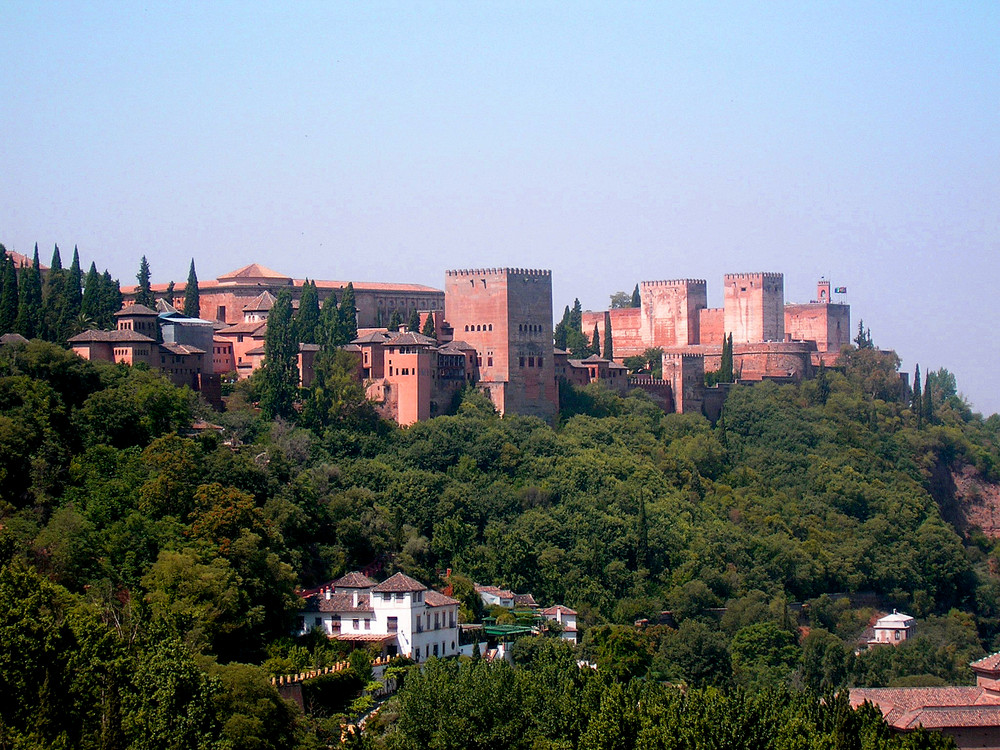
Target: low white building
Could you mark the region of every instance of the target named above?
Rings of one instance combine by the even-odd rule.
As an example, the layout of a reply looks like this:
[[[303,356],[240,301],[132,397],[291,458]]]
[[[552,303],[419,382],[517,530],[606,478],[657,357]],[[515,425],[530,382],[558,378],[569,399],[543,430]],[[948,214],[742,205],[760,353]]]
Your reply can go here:
[[[877,620],[874,625],[874,636],[869,643],[874,644],[884,644],[897,645],[912,637],[915,629],[915,621],[913,617],[893,610],[892,614],[887,615]]]
[[[558,623],[562,627],[561,638],[577,643],[577,612],[569,608],[562,605],[555,605],[539,611],[539,614],[551,621]]]
[[[377,583],[356,571],[304,594],[305,606],[297,618],[296,633],[304,634],[315,628],[332,638],[357,644],[379,644],[382,654],[388,656],[403,655],[420,662],[432,656],[452,656],[458,654],[458,601],[428,588],[411,577],[398,573],[381,583]]]
[[[512,591],[500,588],[496,586],[487,586],[475,584],[475,590],[487,607],[492,606],[499,606],[508,609],[513,609],[515,606],[515,599],[516,595]]]

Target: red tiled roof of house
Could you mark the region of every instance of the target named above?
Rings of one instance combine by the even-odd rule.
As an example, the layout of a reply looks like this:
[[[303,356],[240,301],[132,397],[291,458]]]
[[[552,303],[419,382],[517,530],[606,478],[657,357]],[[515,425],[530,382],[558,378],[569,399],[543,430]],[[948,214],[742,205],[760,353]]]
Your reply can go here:
[[[369,329],[365,333],[360,335],[351,342],[355,344],[374,343],[384,344],[389,340],[390,336],[387,332]]]
[[[10,250],[8,250],[7,255],[12,258],[15,268],[17,269],[30,268],[33,264],[33,258],[18,252]],[[39,265],[40,272],[49,270],[49,267],[41,263]]]
[[[306,611],[362,613],[373,612],[368,594],[357,594],[357,605],[354,604],[354,593],[331,593],[330,598],[326,599],[325,592],[319,592],[307,598]]]
[[[146,306],[139,304],[132,304],[124,307],[113,315],[116,317],[135,316],[137,315],[157,317],[158,312]]]
[[[989,655],[977,661],[971,663],[970,666],[973,670],[988,671],[996,671],[1000,670],[1000,651]]]
[[[402,573],[397,573],[392,576],[373,588],[373,592],[397,593],[423,591],[427,590],[427,587],[414,579]]]
[[[516,606],[534,608],[538,606],[536,602],[531,594],[514,594],[514,602]]]
[[[560,613],[564,615],[576,615],[577,612],[563,605],[554,605],[545,609],[541,610],[540,614],[545,615],[554,615]]]
[[[218,281],[253,279],[266,279],[276,281],[291,282],[291,278],[283,274],[277,272],[258,263],[253,263],[239,269],[229,272],[218,277]]]
[[[337,640],[352,642],[382,642],[397,639],[397,633],[380,634],[378,633],[357,633],[351,632],[343,633],[343,632],[332,636]]]
[[[391,345],[435,346],[438,344],[434,339],[412,331],[406,331],[408,332],[398,333],[391,337],[387,343]]]
[[[365,589],[374,587],[377,582],[357,571],[352,571],[337,579],[329,584],[336,588],[352,588]]]
[[[206,354],[205,350],[192,346],[183,344],[171,343],[162,343],[161,347],[171,353],[177,355]]]
[[[867,701],[877,705],[888,724],[898,729],[911,729],[921,725],[927,728],[974,726],[1000,726],[1000,695],[979,687],[957,687],[891,688],[856,688],[850,690],[850,701],[853,708]]]
[[[268,291],[264,291],[243,307],[243,311],[270,311],[273,307],[277,298]]]
[[[80,333],[68,339],[69,343],[105,342],[114,343],[150,343],[154,341],[152,338],[131,330],[113,330],[109,331],[101,330],[89,330]]]
[[[461,604],[458,600],[433,590],[428,590],[423,598],[429,607],[438,607]]]
[[[237,334],[255,334],[260,332],[262,336],[266,327],[266,321],[252,321],[250,322],[243,322],[228,326],[218,331],[218,334],[224,335]]]

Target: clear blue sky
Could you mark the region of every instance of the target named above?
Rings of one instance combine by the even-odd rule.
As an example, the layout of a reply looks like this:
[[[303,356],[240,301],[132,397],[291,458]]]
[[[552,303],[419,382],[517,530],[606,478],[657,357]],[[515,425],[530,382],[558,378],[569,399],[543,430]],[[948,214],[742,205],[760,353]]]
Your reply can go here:
[[[132,284],[141,254],[149,256],[155,281],[184,280],[191,256],[206,279],[254,260],[298,277],[421,282],[441,288],[446,268],[507,265],[552,268],[557,313],[577,295],[587,308],[606,308],[608,295],[645,279],[695,277],[709,280],[710,304],[720,304],[724,272],[783,271],[787,301],[808,301],[820,274],[848,287],[854,322],[863,317],[878,345],[897,349],[907,370],[949,367],[977,411],[1000,412],[997,279],[1000,266],[1000,3],[845,2],[649,3],[376,2],[196,3],[0,2],[0,243],[25,253],[37,242],[47,263],[55,242]]]

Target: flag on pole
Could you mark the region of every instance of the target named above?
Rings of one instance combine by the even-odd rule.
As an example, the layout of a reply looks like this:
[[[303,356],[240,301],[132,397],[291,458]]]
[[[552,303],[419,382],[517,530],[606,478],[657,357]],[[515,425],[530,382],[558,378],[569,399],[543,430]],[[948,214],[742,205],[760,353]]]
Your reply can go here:
[[[835,287],[834,292],[840,294],[846,294],[847,292],[847,287],[845,286]]]

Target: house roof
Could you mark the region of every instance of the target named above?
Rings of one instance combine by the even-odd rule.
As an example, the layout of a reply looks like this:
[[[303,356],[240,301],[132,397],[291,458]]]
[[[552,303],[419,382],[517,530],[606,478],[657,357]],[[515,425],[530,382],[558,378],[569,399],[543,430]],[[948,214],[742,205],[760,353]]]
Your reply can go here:
[[[880,708],[887,723],[898,729],[912,729],[922,725],[926,728],[989,726],[1000,727],[1000,695],[979,687],[919,687],[915,688],[855,688],[850,690],[850,702],[854,708],[868,701]]]
[[[320,345],[304,343],[299,343],[298,347],[300,352],[319,352],[321,348]]]
[[[28,339],[17,333],[7,333],[0,336],[0,345],[4,345],[22,343],[28,343]]]
[[[152,338],[131,330],[112,330],[110,331],[91,329],[78,334],[68,339],[68,343],[91,343],[95,342],[114,343],[152,343],[154,340]]]
[[[409,331],[397,334],[391,337],[387,343],[393,345],[437,346],[436,340],[416,332]]]
[[[251,321],[238,323],[224,328],[218,331],[219,334],[255,334],[262,329],[266,328],[266,321]]]
[[[173,354],[180,355],[205,354],[205,350],[189,345],[173,343],[162,343],[160,346],[167,351]]]
[[[430,607],[438,607],[461,604],[458,600],[433,590],[428,590],[424,596],[425,603]]]
[[[381,344],[385,343],[390,339],[390,335],[388,333],[377,331],[370,331],[356,338],[350,342],[354,344],[377,343]]]
[[[357,571],[352,571],[333,581],[329,585],[338,588],[350,588],[367,589],[376,586],[377,582],[361,573]]]
[[[396,633],[381,634],[379,633],[370,633],[342,632],[333,636],[334,639],[343,641],[354,642],[384,642],[394,640],[398,637]]]
[[[894,611],[892,614],[885,615],[877,620],[874,626],[878,628],[891,628],[912,626],[914,623],[914,618],[908,615]]]
[[[541,615],[554,615],[558,614],[569,615],[576,615],[577,612],[563,605],[555,605],[539,611]]]
[[[253,263],[243,267],[219,276],[217,280],[221,282],[230,281],[269,280],[267,281],[291,283],[292,279],[289,277],[257,263]]]
[[[357,605],[354,604],[354,593],[331,593],[330,598],[326,599],[325,592],[319,592],[306,598],[306,611],[314,611],[336,613],[364,613],[373,611],[371,605],[368,593],[359,593],[357,597]]]
[[[257,312],[270,311],[273,307],[277,298],[268,291],[264,291],[248,303],[243,308],[244,312],[248,311]]]
[[[7,250],[7,255],[13,260],[15,268],[17,269],[30,268],[33,264],[33,258],[19,252],[10,250]],[[49,267],[41,263],[39,263],[39,271],[45,271],[49,270]]]
[[[180,311],[176,309],[173,305],[163,298],[157,298],[155,305],[156,311],[160,314],[180,314]]]
[[[454,341],[448,342],[446,346],[464,351],[475,351],[475,347],[467,342],[463,340],[452,340]]]
[[[405,592],[426,591],[427,587],[414,579],[402,573],[397,573],[371,589],[375,592]]]
[[[985,657],[970,664],[970,667],[977,672],[995,672],[1000,671],[1000,652],[996,652]]]
[[[531,594],[515,594],[514,599],[515,606],[524,607],[535,608],[539,607]]]
[[[113,315],[116,317],[137,316],[150,316],[155,317],[159,315],[158,312],[146,306],[139,304],[133,304],[124,307]]]

